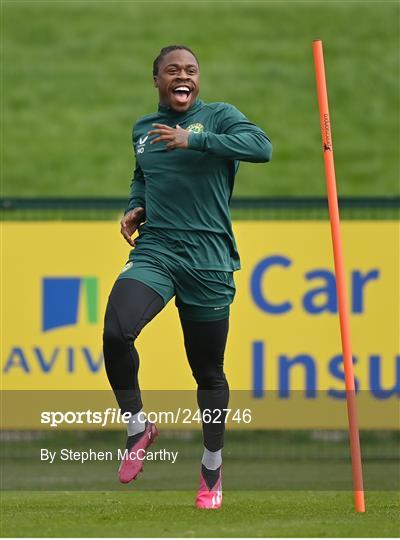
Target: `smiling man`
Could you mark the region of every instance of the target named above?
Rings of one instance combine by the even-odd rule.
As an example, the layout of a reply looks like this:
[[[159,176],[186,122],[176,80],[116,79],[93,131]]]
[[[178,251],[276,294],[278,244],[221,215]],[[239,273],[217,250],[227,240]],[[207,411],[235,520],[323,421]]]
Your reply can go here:
[[[157,435],[156,426],[144,419],[138,376],[139,358],[134,342],[143,328],[174,297],[179,313],[188,361],[197,385],[197,398],[200,411],[204,412],[203,431],[204,446],[196,504],[198,508],[219,508],[222,503],[222,451],[225,426],[225,410],[228,406],[229,389],[223,368],[229,321],[229,307],[235,296],[234,272],[240,268],[240,261],[232,229],[229,207],[235,177],[240,161],[261,163],[271,160],[272,146],[264,132],[233,106],[225,103],[205,103],[198,98],[200,87],[200,67],[195,54],[186,46],[174,45],[163,48],[153,63],[153,79],[159,95],[158,111],[138,120],[133,129],[133,144],[136,160],[129,203],[121,223],[121,233],[133,249],[111,292],[106,311],[103,341],[106,371],[122,412],[131,412],[126,447],[132,456],[140,449],[146,449]],[[135,479],[142,469],[142,462],[128,457],[122,460],[119,472],[120,481],[125,483]],[[131,237],[137,229],[140,235],[134,241]]]

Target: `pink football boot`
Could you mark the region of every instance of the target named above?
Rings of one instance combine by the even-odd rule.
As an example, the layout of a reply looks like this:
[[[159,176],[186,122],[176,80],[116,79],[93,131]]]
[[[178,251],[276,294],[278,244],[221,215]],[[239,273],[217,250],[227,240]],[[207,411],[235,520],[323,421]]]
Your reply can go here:
[[[196,507],[202,509],[217,509],[221,507],[222,503],[222,467],[221,465],[218,478],[212,489],[209,489],[201,471],[200,476],[200,486],[197,495],[195,503]]]
[[[128,483],[136,478],[143,469],[143,460],[146,450],[158,435],[158,431],[154,423],[146,422],[146,428],[137,441],[129,448],[121,462],[118,472],[119,479],[121,483]]]

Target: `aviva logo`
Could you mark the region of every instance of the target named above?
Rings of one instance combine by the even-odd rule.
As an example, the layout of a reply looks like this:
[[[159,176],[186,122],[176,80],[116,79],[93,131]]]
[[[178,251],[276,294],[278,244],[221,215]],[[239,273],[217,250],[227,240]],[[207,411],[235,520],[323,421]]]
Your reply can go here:
[[[86,321],[91,324],[96,324],[98,320],[98,278],[94,277],[45,277],[42,281],[42,331],[44,332],[61,327],[75,325],[78,323],[78,314],[82,313],[82,303],[85,304]]]

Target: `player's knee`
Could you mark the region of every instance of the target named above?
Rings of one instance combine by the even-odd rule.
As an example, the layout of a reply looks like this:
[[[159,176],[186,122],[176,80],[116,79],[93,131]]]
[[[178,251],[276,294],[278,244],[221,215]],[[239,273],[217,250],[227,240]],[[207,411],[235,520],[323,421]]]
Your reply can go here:
[[[213,390],[221,388],[227,385],[225,374],[222,368],[215,367],[214,369],[206,369],[208,370],[201,369],[193,370],[192,372],[195,379],[199,388],[200,389],[209,390]]]
[[[127,330],[123,330],[125,326],[124,322],[110,303],[109,303],[107,307],[104,321],[103,340],[104,347],[109,347],[113,349],[123,348],[134,340],[136,336],[131,332]]]
[[[105,361],[116,356],[120,356],[123,352],[124,348],[124,342],[122,338],[121,334],[118,329],[111,325],[105,323],[103,334],[103,346]]]

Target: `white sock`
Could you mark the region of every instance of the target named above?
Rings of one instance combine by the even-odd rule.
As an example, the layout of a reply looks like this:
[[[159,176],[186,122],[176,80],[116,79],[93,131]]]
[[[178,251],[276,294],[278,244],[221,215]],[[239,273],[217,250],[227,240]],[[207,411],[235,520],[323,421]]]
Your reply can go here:
[[[215,470],[219,468],[217,467],[220,467],[222,463],[222,450],[219,450],[215,452],[212,452],[204,448],[204,451],[202,459],[202,463],[206,468],[210,470]]]
[[[146,420],[145,415],[142,410],[135,414],[130,417],[127,423],[127,430],[128,436],[132,436],[142,432],[145,430],[145,424]]]

